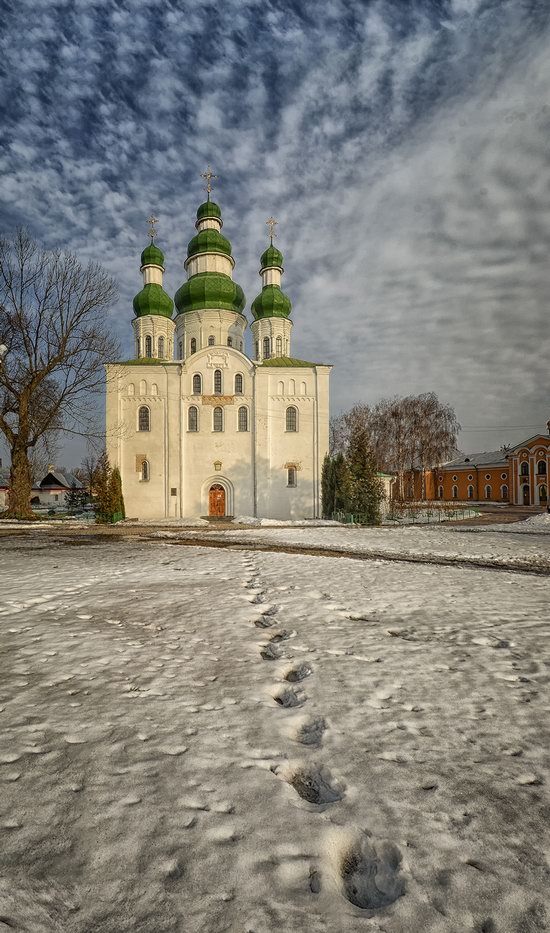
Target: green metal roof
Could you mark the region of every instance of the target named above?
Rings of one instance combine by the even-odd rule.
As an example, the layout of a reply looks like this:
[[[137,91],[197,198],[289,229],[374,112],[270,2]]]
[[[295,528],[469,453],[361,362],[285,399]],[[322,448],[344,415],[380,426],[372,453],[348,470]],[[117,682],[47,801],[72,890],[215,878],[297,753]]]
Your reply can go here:
[[[314,363],[294,358],[284,357],[280,357],[276,358],[264,359],[261,364],[257,364],[266,367],[292,367],[301,368],[299,367],[309,368],[320,365],[331,365],[329,364]]]
[[[282,269],[283,267],[283,255],[276,247],[271,244],[264,252],[261,257],[261,268],[262,270],[266,268],[275,267]]]
[[[152,264],[164,267],[164,254],[152,241],[143,251],[141,255],[141,266]]]
[[[256,320],[268,317],[280,317],[287,318],[290,314],[292,306],[290,299],[283,293],[278,285],[271,284],[263,287],[262,291],[254,300],[251,307],[253,315]]]
[[[150,358],[145,357],[129,360],[123,361],[113,365],[163,365],[179,363],[179,361],[167,360],[163,360],[156,358]]]
[[[173,310],[173,301],[160,285],[155,283],[149,283],[137,294],[133,300],[133,307],[136,317],[148,315],[157,315],[171,318]]]
[[[215,218],[221,221],[221,209],[215,202],[209,200],[200,205],[197,211],[197,222],[208,218]]]
[[[207,309],[222,309],[242,313],[245,305],[245,296],[241,287],[228,276],[220,273],[205,272],[194,275],[180,287],[175,296],[175,302],[178,313]]]
[[[215,229],[207,229],[201,231],[192,238],[188,245],[187,256],[188,259],[200,253],[213,252],[221,253],[231,257],[231,245],[228,239]]]

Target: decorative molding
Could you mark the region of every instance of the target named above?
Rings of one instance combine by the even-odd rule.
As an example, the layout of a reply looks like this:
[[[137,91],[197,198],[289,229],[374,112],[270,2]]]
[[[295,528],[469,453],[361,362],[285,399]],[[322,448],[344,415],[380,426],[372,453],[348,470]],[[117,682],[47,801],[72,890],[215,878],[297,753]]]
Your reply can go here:
[[[225,395],[201,395],[203,405],[210,405],[215,407],[229,405],[234,404],[235,396]]]
[[[208,355],[207,367],[212,369],[221,368],[228,368],[229,365],[227,352],[222,352],[219,351],[215,352],[209,352]]]

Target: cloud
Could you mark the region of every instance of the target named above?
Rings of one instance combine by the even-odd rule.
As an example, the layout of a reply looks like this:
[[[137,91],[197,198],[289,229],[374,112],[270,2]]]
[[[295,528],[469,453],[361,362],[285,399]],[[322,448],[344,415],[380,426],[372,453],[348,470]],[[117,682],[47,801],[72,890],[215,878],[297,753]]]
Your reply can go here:
[[[21,0],[4,18],[0,49],[3,72],[0,204],[4,230],[23,222],[42,241],[102,262],[120,283],[121,299],[110,320],[130,352],[131,298],[140,289],[139,255],[146,240],[146,218],[152,209],[160,218],[160,242],[167,256],[166,288],[173,293],[182,281],[186,244],[193,234],[194,211],[202,198],[199,174],[210,160],[220,178],[216,189],[237,263],[235,274],[251,302],[259,290],[258,259],[266,240],[264,221],[271,212],[277,216],[286,270],[284,285],[294,302],[294,352],[301,357],[333,361],[332,398],[335,412],[361,399],[433,389],[454,406],[465,425],[521,425],[516,431],[465,432],[461,445],[468,450],[526,436],[549,417],[547,385],[550,205],[548,178],[550,99],[549,13],[545,0],[414,0],[410,2],[329,0],[320,18],[305,0],[288,0],[274,7],[252,0],[228,0],[220,5],[123,0],[118,4],[86,0],[67,7],[54,0]]]

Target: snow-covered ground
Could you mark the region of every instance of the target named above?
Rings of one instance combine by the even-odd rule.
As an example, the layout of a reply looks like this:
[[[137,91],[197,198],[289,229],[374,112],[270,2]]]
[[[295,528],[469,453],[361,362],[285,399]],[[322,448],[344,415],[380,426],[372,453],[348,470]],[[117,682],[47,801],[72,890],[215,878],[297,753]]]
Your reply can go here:
[[[170,541],[57,535],[53,532],[1,539],[0,814],[0,927],[43,933],[183,933],[318,933],[517,933],[550,928],[548,794],[549,577],[499,570],[178,546]],[[548,556],[548,543],[514,535],[457,535],[438,529],[364,530],[324,528],[254,530],[253,538],[325,536],[363,548],[374,548],[369,533],[398,551],[486,553]]]

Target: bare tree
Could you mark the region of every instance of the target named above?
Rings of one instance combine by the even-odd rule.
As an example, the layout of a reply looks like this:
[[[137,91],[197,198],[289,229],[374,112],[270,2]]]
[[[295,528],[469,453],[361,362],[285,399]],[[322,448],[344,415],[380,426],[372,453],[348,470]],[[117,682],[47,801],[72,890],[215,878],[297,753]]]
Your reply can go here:
[[[84,268],[72,254],[44,251],[21,229],[12,240],[0,237],[0,341],[7,349],[0,367],[0,427],[10,448],[11,466],[8,515],[16,517],[31,517],[30,496],[32,486],[30,456],[41,438],[59,430],[86,435],[95,415],[94,395],[102,390],[104,382],[103,362],[115,360],[119,353],[118,343],[112,335],[103,314],[116,297],[115,282],[97,265],[92,263]]]

